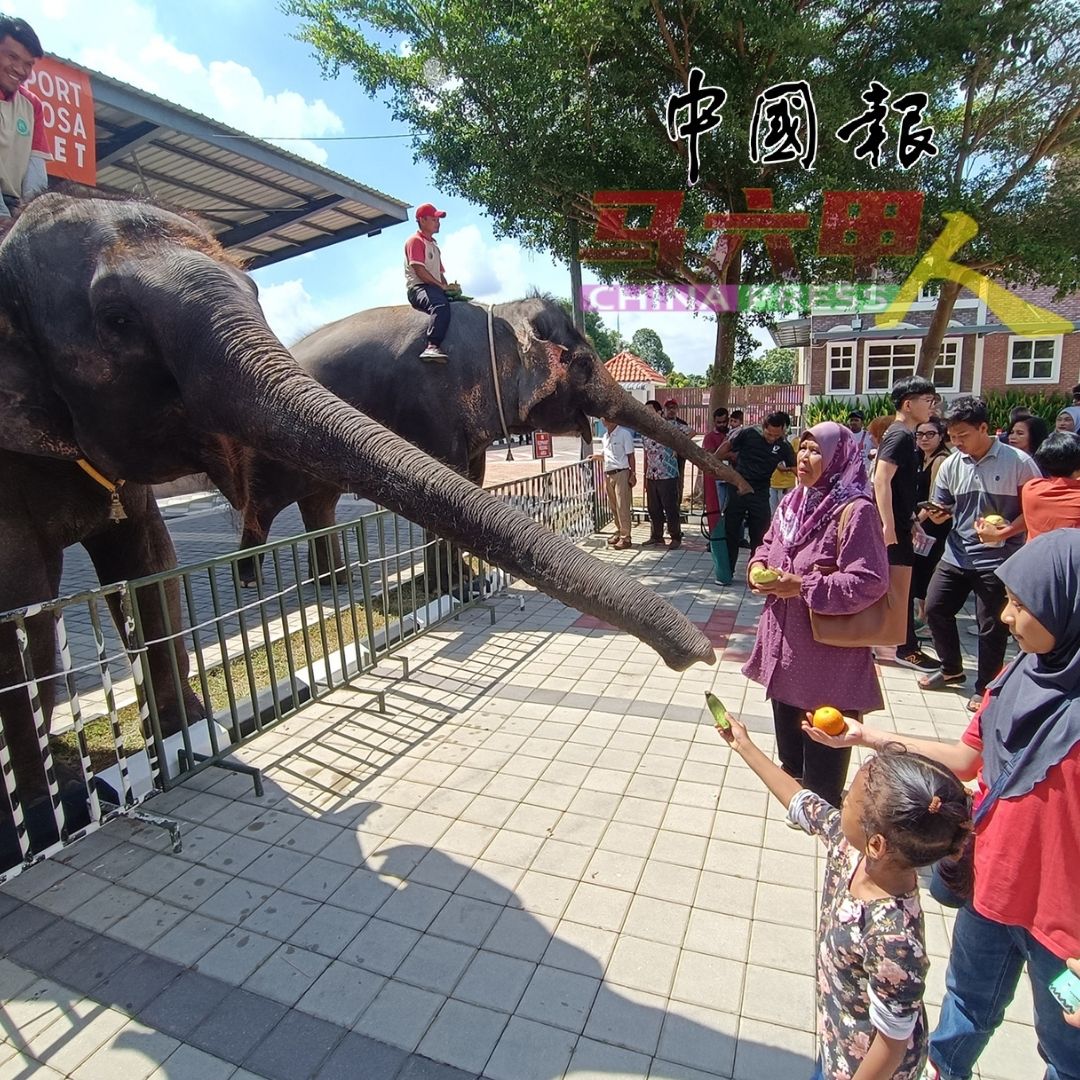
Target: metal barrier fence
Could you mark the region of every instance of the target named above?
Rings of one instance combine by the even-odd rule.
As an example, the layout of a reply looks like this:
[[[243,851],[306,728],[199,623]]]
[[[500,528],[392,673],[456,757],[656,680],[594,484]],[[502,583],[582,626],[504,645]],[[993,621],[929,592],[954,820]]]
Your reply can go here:
[[[507,588],[509,576],[386,510],[376,510],[351,522],[159,574],[0,615],[0,883],[120,814],[129,812],[169,826],[140,807],[149,796],[224,758],[260,732],[362,675],[405,644]],[[599,460],[586,460],[489,489],[553,531],[580,540],[611,520]],[[242,585],[240,562],[254,556],[261,567],[254,589]],[[224,766],[252,773],[258,791],[258,772],[229,762]],[[373,706],[385,709],[382,693],[372,689]]]

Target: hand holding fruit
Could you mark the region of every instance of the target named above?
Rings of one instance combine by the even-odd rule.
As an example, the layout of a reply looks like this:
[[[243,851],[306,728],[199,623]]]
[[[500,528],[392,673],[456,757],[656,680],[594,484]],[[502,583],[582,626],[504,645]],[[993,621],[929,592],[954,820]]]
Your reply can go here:
[[[755,563],[749,568],[748,579],[753,591],[767,592],[770,586],[781,578],[781,571],[773,569],[762,563]]]
[[[807,712],[802,727],[803,733],[814,741],[835,748],[847,748],[863,744],[863,725],[855,720],[843,717],[834,707],[825,706],[813,713]]]
[[[1009,525],[1004,518],[996,514],[991,514],[976,520],[975,529],[982,543],[999,543],[1006,539]]]

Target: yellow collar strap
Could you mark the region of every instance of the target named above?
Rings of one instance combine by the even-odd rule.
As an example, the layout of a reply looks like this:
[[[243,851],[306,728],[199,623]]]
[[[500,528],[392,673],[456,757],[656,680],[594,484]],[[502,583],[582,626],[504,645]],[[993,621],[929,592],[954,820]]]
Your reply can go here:
[[[109,517],[111,521],[116,522],[126,519],[126,515],[121,502],[119,493],[124,484],[123,479],[116,482],[110,481],[85,459],[76,459],[76,464],[92,479],[110,493],[110,502]]]

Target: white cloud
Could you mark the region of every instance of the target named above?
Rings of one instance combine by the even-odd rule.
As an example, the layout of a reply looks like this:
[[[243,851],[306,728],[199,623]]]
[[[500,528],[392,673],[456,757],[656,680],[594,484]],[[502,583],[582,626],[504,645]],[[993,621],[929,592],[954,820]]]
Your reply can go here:
[[[48,50],[256,136],[278,136],[289,141],[278,143],[285,149],[323,165],[329,157],[324,147],[303,137],[332,135],[344,132],[343,120],[321,99],[310,101],[291,89],[269,92],[249,68],[228,59],[205,60],[176,46],[161,33],[153,9],[138,0],[98,0],[93,4],[54,0],[39,0],[25,4],[20,13],[33,24]],[[106,27],[123,27],[123,36],[102,32]]]
[[[321,326],[341,318],[359,309],[358,296],[347,295],[315,300],[307,290],[302,279],[293,279],[287,281],[262,287],[260,291],[260,302],[269,325],[281,342],[289,348],[307,334]]]

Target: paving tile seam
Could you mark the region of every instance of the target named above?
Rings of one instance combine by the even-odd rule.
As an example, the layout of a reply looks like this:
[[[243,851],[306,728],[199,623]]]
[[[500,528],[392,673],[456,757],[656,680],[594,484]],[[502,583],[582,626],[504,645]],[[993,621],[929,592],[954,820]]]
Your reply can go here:
[[[93,995],[100,992],[103,984],[140,956],[139,950],[132,950],[134,956],[127,958],[101,979],[89,986],[80,986],[73,982],[57,976],[51,969],[52,965],[35,963],[33,955],[21,957],[18,962],[20,966],[36,974],[42,979],[71,990],[88,1000],[97,1000]],[[172,969],[168,979],[162,983],[159,992],[163,994],[170,989],[184,972],[194,972],[200,975],[201,979],[216,985],[220,993],[219,1000],[223,1000],[235,991],[246,989],[219,979],[213,976],[200,973],[195,968],[187,967],[159,958],[153,958],[156,963],[167,970]],[[30,902],[24,902],[5,914],[4,918],[21,908],[33,913],[39,918],[46,920],[38,929],[38,933],[67,922],[63,917],[55,916],[46,910]],[[333,1054],[334,1050],[353,1030],[322,1019],[322,1023],[338,1028],[340,1033],[332,1046],[325,1052],[309,1075],[316,1075],[320,1066]],[[128,1009],[118,1000],[112,1001],[97,1001],[102,1007],[115,1009],[135,1020],[146,1022],[142,1017],[146,1014],[147,1007]],[[444,1064],[423,1055],[412,1053],[402,1062],[401,1067],[393,1074],[395,1078],[403,1074],[412,1059],[416,1059],[418,1063],[430,1062],[434,1064]],[[107,944],[116,947],[117,941],[91,931],[80,947],[84,947],[91,943],[100,945]],[[225,1056],[222,1060],[231,1061],[238,1067],[244,1067],[258,1052],[261,1047],[257,1045],[238,1062]],[[311,1014],[295,1008],[285,1008],[275,1027],[284,1021],[290,1013],[319,1020]],[[255,993],[250,990],[244,990],[248,994],[260,998],[281,1009],[280,1003]],[[390,1044],[383,1043],[382,1046],[392,1050],[399,1049]],[[58,1011],[57,1020],[62,1014],[62,1010],[54,1008],[47,1012]],[[122,999],[122,993],[118,993],[113,996],[118,999]],[[462,1071],[459,1075],[463,1078],[470,1074]],[[11,1042],[6,1032],[3,1041]],[[157,1000],[156,994],[147,1005]],[[380,1041],[367,1036],[373,1042]],[[1,955],[7,956],[6,948]],[[93,1050],[87,1056],[92,1056]],[[4,1006],[0,1006],[1,1013]],[[213,1053],[213,1049],[206,1052]]]

